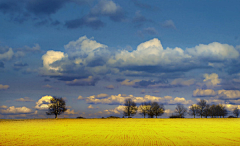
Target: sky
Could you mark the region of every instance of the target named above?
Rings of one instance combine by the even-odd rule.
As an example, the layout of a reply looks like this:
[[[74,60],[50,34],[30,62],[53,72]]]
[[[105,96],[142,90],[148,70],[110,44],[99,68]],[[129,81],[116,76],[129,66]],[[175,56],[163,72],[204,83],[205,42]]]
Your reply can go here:
[[[54,118],[54,115],[50,116],[45,114],[51,97],[62,97],[66,101],[67,111],[58,118],[75,118],[79,116],[90,118],[98,118],[112,116],[122,117],[124,100],[130,98],[139,105],[143,102],[153,101],[164,104],[166,113],[160,117],[166,118],[173,114],[177,104],[183,104],[186,108],[202,99],[206,100],[208,104],[223,104],[231,115],[234,108],[240,108],[240,28],[239,10],[240,1],[236,0],[225,1],[213,0],[204,0],[198,1],[186,0],[182,1],[176,0],[167,1],[149,0],[128,0],[124,1],[110,0],[0,0],[0,115],[0,119],[27,118]],[[142,118],[138,112],[134,117]]]

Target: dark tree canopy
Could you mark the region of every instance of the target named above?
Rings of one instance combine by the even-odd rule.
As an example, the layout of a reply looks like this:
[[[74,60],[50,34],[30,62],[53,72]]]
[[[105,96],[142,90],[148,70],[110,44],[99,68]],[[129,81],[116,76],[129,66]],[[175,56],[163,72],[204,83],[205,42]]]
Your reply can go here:
[[[187,109],[188,108],[183,107],[185,106],[181,104],[177,104],[177,107],[175,109],[175,113],[177,113],[180,118],[184,118],[185,113],[186,115]]]
[[[48,109],[49,111],[45,113],[48,115],[55,115],[55,118],[57,118],[57,116],[63,113],[67,110],[65,102],[63,98],[58,98],[54,97],[51,99],[51,103],[49,105],[49,109]]]
[[[135,102],[133,101],[131,101],[133,100],[129,98],[127,99],[126,99],[124,104],[125,106],[125,108],[123,112],[124,116],[128,116],[128,118],[135,115],[137,112],[137,107]]]

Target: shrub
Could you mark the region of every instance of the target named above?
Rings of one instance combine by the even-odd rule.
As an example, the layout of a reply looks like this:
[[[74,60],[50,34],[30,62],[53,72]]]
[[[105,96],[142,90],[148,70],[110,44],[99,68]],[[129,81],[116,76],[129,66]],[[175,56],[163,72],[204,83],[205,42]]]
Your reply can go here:
[[[119,118],[121,117],[113,116],[109,116],[109,117],[106,118]]]
[[[173,115],[168,118],[181,118],[179,115]],[[183,118],[185,117],[181,117]]]
[[[75,117],[79,119],[84,119],[86,118],[79,116],[81,117]]]

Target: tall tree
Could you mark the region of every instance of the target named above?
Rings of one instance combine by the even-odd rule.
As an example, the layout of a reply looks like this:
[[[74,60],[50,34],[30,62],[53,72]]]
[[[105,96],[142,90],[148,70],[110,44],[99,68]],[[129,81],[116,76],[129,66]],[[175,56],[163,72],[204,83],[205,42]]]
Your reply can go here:
[[[233,114],[237,117],[237,119],[240,113],[239,109],[236,107],[235,109],[234,107]]]
[[[210,115],[212,118],[216,116],[217,114],[216,109],[216,105],[214,104],[210,106]]]
[[[188,108],[183,107],[185,106],[181,104],[177,104],[177,107],[175,109],[175,113],[177,113],[178,114],[180,118],[184,118],[185,113],[186,115],[187,109]]]
[[[148,113],[148,109],[149,110],[151,105],[149,104],[151,103],[144,102],[142,103],[141,104],[139,107],[140,114],[144,116],[144,119],[145,117]]]
[[[61,98],[53,97],[50,101],[48,112],[45,113],[48,115],[55,115],[56,120],[57,118],[57,116],[63,113],[67,110],[65,102],[63,98]]]
[[[158,104],[157,102],[153,102],[151,105],[153,110],[153,112],[157,119],[157,116],[162,116],[160,115],[164,114],[165,109],[163,104]]]
[[[208,104],[206,104],[206,107],[204,109],[203,114],[205,117],[206,119],[209,115],[210,117],[210,105]]]
[[[201,115],[201,119],[204,114],[204,109],[206,106],[206,100],[202,99],[196,104],[199,106],[199,110],[197,112],[200,117]]]
[[[127,99],[126,99],[124,104],[125,106],[125,108],[123,112],[124,116],[128,116],[128,119],[130,116],[134,116],[137,112],[137,107],[135,102],[133,101],[131,101],[133,100],[129,98]]]
[[[226,108],[226,107],[221,104],[219,104],[220,110],[220,118],[222,115],[223,119],[226,115],[227,117],[228,112]]]
[[[192,116],[194,116],[194,119],[197,114],[198,109],[199,109],[198,105],[194,104],[193,104],[189,107],[189,110],[188,114]]]
[[[218,103],[218,106],[217,104],[215,108],[216,116],[219,118],[221,115],[221,107]]]
[[[147,113],[149,118],[153,118],[155,114],[154,110],[154,106],[152,102],[148,103],[150,104],[150,106],[147,110]]]

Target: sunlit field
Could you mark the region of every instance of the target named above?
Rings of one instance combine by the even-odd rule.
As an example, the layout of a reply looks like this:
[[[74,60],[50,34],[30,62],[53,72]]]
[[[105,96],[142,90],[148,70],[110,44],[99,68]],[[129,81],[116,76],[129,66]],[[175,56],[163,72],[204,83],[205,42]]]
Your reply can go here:
[[[231,119],[227,118],[223,119],[214,118],[210,119],[134,119],[56,119],[40,119],[18,120],[0,120],[0,145],[40,145],[44,146],[51,145],[121,145],[129,145],[225,145],[229,146],[233,145],[240,146],[240,119],[235,118]]]

